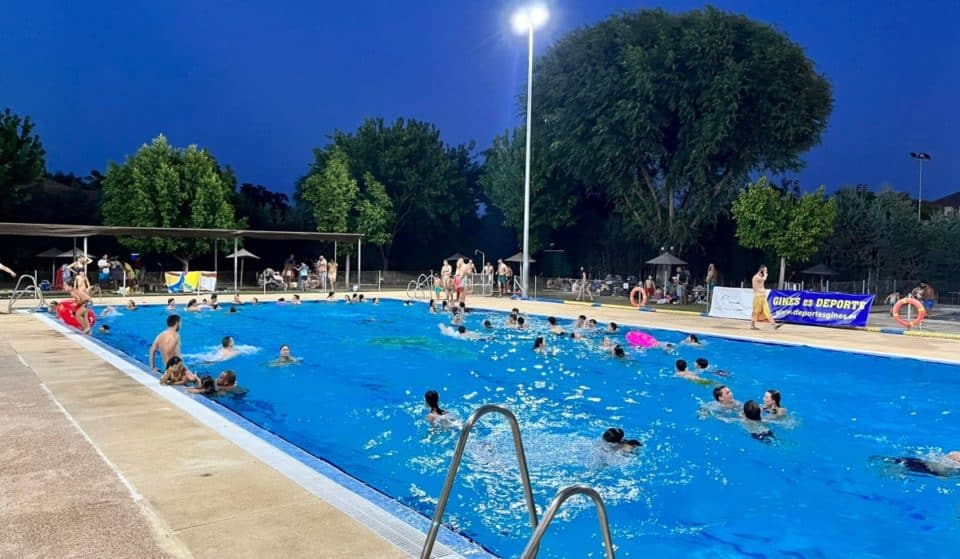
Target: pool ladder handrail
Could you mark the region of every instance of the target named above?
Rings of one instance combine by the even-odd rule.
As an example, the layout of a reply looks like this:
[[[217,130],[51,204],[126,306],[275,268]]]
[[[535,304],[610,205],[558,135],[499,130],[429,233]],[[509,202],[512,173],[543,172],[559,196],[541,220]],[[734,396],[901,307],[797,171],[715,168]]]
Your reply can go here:
[[[8,306],[8,313],[12,313],[16,301],[22,298],[22,295],[29,294],[33,294],[35,298],[39,300],[38,307],[42,307],[44,302],[42,290],[40,290],[34,276],[27,274],[23,274],[18,279],[11,293],[11,297]],[[30,283],[21,290],[21,284],[26,278]]]
[[[539,550],[539,544],[560,507],[571,497],[580,494],[590,497],[596,506],[607,559],[615,559],[615,551],[612,543],[606,511],[602,498],[597,491],[587,486],[577,485],[568,486],[559,492],[547,510],[542,523],[538,520],[518,421],[511,411],[501,406],[490,404],[480,407],[472,413],[463,426],[443,488],[421,554],[420,559],[429,559],[441,525],[443,516],[459,467],[466,444],[473,427],[481,417],[490,413],[498,413],[506,418],[511,427],[525,499],[532,526],[534,530],[528,543],[521,555],[521,559],[535,559]]]
[[[524,495],[532,526],[535,531],[538,524],[537,513],[533,498],[531,485],[518,422],[514,414],[506,408],[491,404],[480,407],[473,412],[464,424],[452,460],[435,512],[434,516],[420,555],[421,559],[429,559],[442,522],[443,515],[465,450],[466,444],[473,427],[480,418],[490,413],[497,413],[505,417],[510,425],[516,451]]]
[[[542,539],[559,509],[571,497],[577,495],[585,495],[591,498],[597,509],[598,519],[606,553],[607,559],[615,559],[615,553],[610,532],[607,514],[602,498],[597,491],[590,487],[582,485],[571,485],[561,490],[557,495],[544,515],[542,520],[535,529],[526,547],[519,557],[523,559],[535,559]]]

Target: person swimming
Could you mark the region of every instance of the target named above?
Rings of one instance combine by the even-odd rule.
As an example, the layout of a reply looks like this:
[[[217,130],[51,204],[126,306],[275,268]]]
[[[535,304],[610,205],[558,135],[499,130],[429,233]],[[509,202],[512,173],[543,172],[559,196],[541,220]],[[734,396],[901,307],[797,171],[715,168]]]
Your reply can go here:
[[[238,312],[236,307],[232,305],[231,305],[228,310],[229,313],[236,313]]]
[[[617,332],[618,328],[618,327],[617,323],[613,322],[609,322],[605,331],[608,333],[613,333]]]
[[[199,312],[200,310],[197,300],[195,298],[189,300],[186,306],[185,310],[189,312]]]
[[[615,344],[612,349],[612,354],[614,357],[621,358],[625,357],[625,352],[623,348],[620,344]]]
[[[205,374],[200,376],[199,382],[197,387],[188,389],[188,392],[208,395],[217,394],[217,389],[216,382],[211,375]]]
[[[280,346],[279,353],[276,363],[281,364],[290,364],[294,363],[298,360],[291,355],[289,345],[285,344]]]
[[[771,443],[775,437],[774,432],[762,425],[762,414],[760,405],[756,402],[752,400],[748,400],[743,406],[743,413],[745,420],[745,425],[752,438],[767,443]]]
[[[166,310],[168,311],[172,311],[176,310],[176,306],[175,299],[173,298],[168,298],[167,303]]]
[[[693,372],[688,370],[688,365],[686,361],[681,359],[675,361],[675,376],[688,379],[697,380],[702,379],[697,374]]]
[[[639,440],[633,439],[625,439],[623,428],[609,428],[602,434],[602,440],[610,446],[608,448],[619,450],[632,451],[643,445]]]
[[[547,319],[549,325],[549,329],[550,333],[557,335],[564,335],[564,331],[562,327],[559,326],[555,317],[551,316]],[[582,314],[581,316],[585,321],[585,318]]]
[[[708,360],[702,357],[700,357],[695,360],[696,368],[695,372],[698,374],[709,372],[718,376],[724,376],[724,377],[729,375],[726,371],[720,370],[713,370],[709,369],[709,364]]]
[[[128,310],[137,310],[137,306],[135,302],[132,300],[128,300],[126,303],[125,308]]]
[[[779,391],[775,389],[769,389],[764,394],[762,401],[762,409],[763,413],[769,414],[771,419],[778,419],[784,417],[787,412],[786,408],[781,407],[781,395]]]
[[[700,345],[700,341],[696,334],[688,334],[688,336],[682,342],[691,345]]]
[[[108,334],[110,331],[110,326],[106,324],[101,324],[98,329],[98,333],[103,334]]]
[[[951,477],[960,475],[960,451],[952,451],[943,455],[925,459],[914,457],[892,457],[876,456],[872,458],[887,464],[901,466],[909,472],[940,477]]]
[[[228,359],[237,355],[237,350],[236,350],[233,338],[229,336],[225,336],[227,337],[222,338],[221,347],[218,352],[218,356],[224,359]]]
[[[429,390],[425,392],[424,397],[425,403],[429,410],[429,411],[425,418],[428,422],[432,424],[441,419],[448,413],[446,411],[439,407],[439,394],[433,390]]]
[[[546,346],[544,337],[541,336],[536,338],[534,342],[533,349],[535,352],[542,353],[546,351]]]
[[[232,370],[224,370],[217,378],[215,384],[217,392],[224,392],[236,394],[245,394],[246,390],[237,384],[237,374]]]

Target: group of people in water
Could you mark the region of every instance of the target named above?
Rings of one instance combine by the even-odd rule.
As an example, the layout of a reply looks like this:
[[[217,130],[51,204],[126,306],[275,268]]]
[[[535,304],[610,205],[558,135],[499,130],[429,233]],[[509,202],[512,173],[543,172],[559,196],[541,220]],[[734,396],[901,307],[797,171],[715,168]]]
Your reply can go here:
[[[187,367],[181,349],[181,338],[180,333],[182,318],[177,314],[169,314],[166,320],[167,328],[156,336],[149,350],[148,363],[151,370],[161,373],[161,369],[156,366],[156,356],[160,355],[160,363],[163,367],[159,382],[166,385],[192,385],[187,391],[206,395],[229,394],[242,395],[247,391],[238,385],[236,372],[229,369],[223,371],[216,377],[207,374],[197,375]],[[239,352],[232,336],[224,336],[214,358],[209,362],[222,362],[237,356]],[[205,310],[216,311],[221,309],[216,294],[212,294],[209,301],[204,299],[202,305],[191,299],[184,308],[188,312],[199,312]],[[280,346],[278,355],[271,363],[274,367],[297,363],[299,359],[291,355],[290,345],[284,344]],[[244,304],[240,299],[239,295],[235,295],[228,312],[237,312],[237,307]],[[175,299],[169,298],[165,309],[170,312],[177,311]],[[132,310],[137,307],[133,302],[129,301],[126,308]],[[290,304],[299,304],[299,297],[294,294],[295,300]],[[285,304],[282,298],[276,304]],[[251,304],[259,304],[255,299]]]
[[[702,405],[698,414],[701,419],[712,418],[729,423],[739,423],[751,438],[771,445],[776,439],[772,425],[793,426],[781,393],[776,387],[765,390],[760,398],[739,402],[730,387],[719,382],[730,375],[729,371],[711,366],[707,358],[698,356],[691,369],[685,359],[676,359],[674,376],[703,385],[712,386],[712,401]],[[538,353],[550,355],[547,339],[551,337],[579,340],[602,339],[596,346],[618,359],[627,358],[627,352],[622,345],[610,339],[622,329],[613,321],[602,327],[596,320],[580,315],[573,324],[569,334],[555,316],[547,317],[545,332],[534,337],[533,350]],[[885,463],[899,466],[911,472],[942,476],[960,475],[960,451],[951,451],[938,456],[922,458],[914,457],[874,457]],[[440,324],[440,329],[448,334],[469,339],[492,339],[492,333],[485,336],[468,331],[464,323],[464,314],[471,311],[462,302],[450,305],[445,301],[431,301],[428,308],[432,314],[447,312],[451,315],[451,325]],[[456,428],[460,425],[456,415],[440,407],[438,391],[429,390],[423,395],[427,410],[426,419],[431,425]],[[626,438],[622,427],[612,427],[601,433],[601,444],[610,450],[633,451],[643,446],[640,440]],[[531,321],[515,307],[502,323],[502,328],[524,330],[531,329]],[[676,354],[678,345],[698,347],[702,345],[697,334],[689,334],[678,344],[661,342],[652,347]],[[496,330],[490,319],[482,322],[484,331]],[[757,283],[762,287],[765,269],[758,273]],[[765,314],[761,303],[758,314]]]

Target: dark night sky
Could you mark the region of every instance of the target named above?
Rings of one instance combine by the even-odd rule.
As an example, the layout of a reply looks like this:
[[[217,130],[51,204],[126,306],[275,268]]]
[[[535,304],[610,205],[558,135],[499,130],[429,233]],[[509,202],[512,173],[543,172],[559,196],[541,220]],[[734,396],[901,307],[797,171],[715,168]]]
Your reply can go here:
[[[82,1],[6,1],[0,21],[0,105],[34,117],[48,152],[47,169],[84,173],[122,158],[162,131],[176,145],[201,144],[235,168],[239,180],[289,192],[311,158],[311,147],[322,145],[333,128],[353,130],[364,116],[413,117],[435,122],[448,142],[475,141],[484,150],[494,135],[518,122],[515,98],[525,79],[526,44],[509,26],[510,11],[520,2],[470,0],[288,1]],[[960,18],[960,2],[949,0],[907,3],[890,0],[716,1],[715,6],[773,24],[801,44],[833,84],[837,103],[822,144],[807,155],[807,167],[799,176],[804,186],[885,183],[916,194],[918,169],[907,152],[928,151],[934,159],[925,169],[925,200],[959,190],[960,118],[960,37],[955,28]],[[617,11],[657,5],[625,0],[551,1],[551,20],[537,36],[540,50],[568,29],[600,20]],[[671,0],[670,10],[686,10],[704,5],[690,0]]]

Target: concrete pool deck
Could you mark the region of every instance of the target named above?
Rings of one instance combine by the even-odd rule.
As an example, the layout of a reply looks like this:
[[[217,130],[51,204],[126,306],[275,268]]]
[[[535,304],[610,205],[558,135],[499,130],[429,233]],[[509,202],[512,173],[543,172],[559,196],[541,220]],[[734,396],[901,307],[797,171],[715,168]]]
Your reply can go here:
[[[195,557],[407,557],[411,556],[185,412],[40,320],[26,314],[0,315],[0,527],[0,556]],[[960,364],[960,341],[788,325],[777,331],[751,331],[744,321],[705,318],[693,315],[474,296],[468,303],[478,308],[502,310],[518,307],[524,312],[570,318],[583,314],[601,321],[770,342],[809,345],[882,355],[900,355]],[[380,297],[405,298],[403,292],[382,292]],[[262,302],[291,294],[258,295]],[[309,294],[303,300],[319,299],[324,296]],[[179,305],[190,297],[180,296]]]

